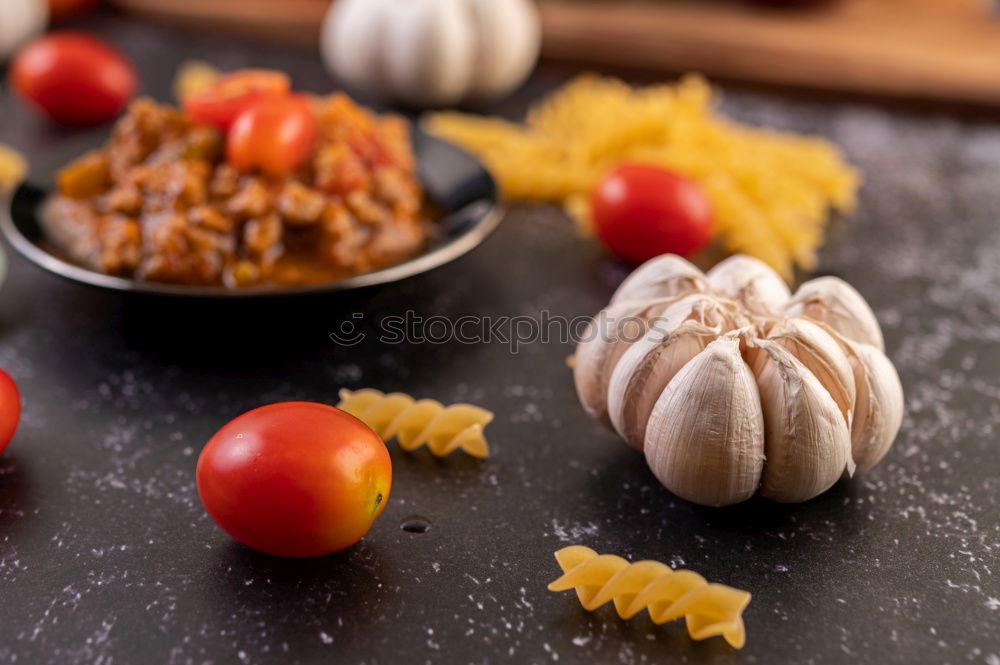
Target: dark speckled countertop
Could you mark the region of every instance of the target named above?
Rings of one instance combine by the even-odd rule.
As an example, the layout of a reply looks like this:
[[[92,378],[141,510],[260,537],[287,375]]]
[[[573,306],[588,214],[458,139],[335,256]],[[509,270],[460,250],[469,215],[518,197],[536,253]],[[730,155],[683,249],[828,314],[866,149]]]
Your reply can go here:
[[[689,505],[660,488],[641,458],[586,418],[578,405],[564,360],[573,348],[557,342],[527,344],[513,356],[505,345],[383,345],[370,336],[355,348],[339,347],[327,336],[357,311],[370,334],[384,317],[411,308],[419,315],[591,315],[603,305],[625,272],[554,208],[516,207],[485,246],[444,269],[393,287],[347,296],[224,306],[114,296],[65,283],[12,256],[10,276],[0,295],[0,364],[18,380],[26,402],[20,431],[0,462],[0,662],[37,664],[232,663],[813,663],[1000,664],[1000,172],[1000,126],[849,104],[816,103],[731,91],[724,107],[741,120],[824,134],[838,141],[868,175],[857,215],[834,229],[819,268],[856,284],[878,314],[906,392],[906,418],[890,455],[866,477],[842,483],[809,504],[785,506],[757,500],[722,511]],[[367,538],[345,552],[314,560],[283,560],[259,555],[232,542],[204,515],[195,490],[194,469],[200,447],[226,420],[265,402],[299,399],[334,402],[340,386],[372,386],[491,407],[498,416],[487,430],[496,455],[487,462],[392,452],[395,476],[391,502]],[[752,592],[746,649],[734,652],[719,639],[692,644],[679,622],[655,628],[644,618],[620,622],[609,608],[586,614],[571,594],[550,594],[544,587],[559,573],[551,552],[572,542],[634,558],[656,558]],[[325,91],[331,86],[312,53],[180,33],[112,16],[83,22],[116,42],[139,62],[146,92],[164,97],[176,65],[186,57],[205,57],[225,67],[275,66],[291,70],[299,87]],[[0,139],[25,149],[37,169],[48,169],[77,137],[54,131],[9,102],[0,117]],[[515,115],[536,95],[559,82],[558,74],[541,74],[500,110]],[[415,512],[432,520],[422,535],[401,530],[400,522]]]

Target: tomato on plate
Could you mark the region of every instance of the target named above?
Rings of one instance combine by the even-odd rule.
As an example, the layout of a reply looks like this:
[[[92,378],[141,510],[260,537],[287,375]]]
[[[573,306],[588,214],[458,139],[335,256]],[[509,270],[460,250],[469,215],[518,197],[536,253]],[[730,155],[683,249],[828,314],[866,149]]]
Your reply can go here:
[[[0,452],[1,454],[13,438],[19,423],[21,407],[20,393],[13,379],[4,371],[0,368]]]
[[[317,134],[317,120],[309,99],[302,95],[290,95],[285,97],[261,100],[240,113],[230,128],[227,137],[227,161],[238,169],[248,171],[256,168],[271,175],[282,176],[291,173],[310,153]]]
[[[384,509],[391,489],[391,461],[384,442],[369,427],[356,418],[334,407],[310,402],[284,402],[257,408],[236,418],[219,430],[204,448],[197,463],[197,487],[204,506],[211,518],[233,538],[249,547],[273,555],[291,557],[320,556],[346,548],[361,539]]]
[[[10,75],[13,87],[26,99],[58,123],[73,126],[87,126],[101,124],[114,118],[137,90],[137,78],[133,67],[120,52],[99,39],[78,32],[54,32],[30,42],[15,55],[11,66]]]
[[[290,93],[291,81],[284,72],[262,69],[243,69],[223,75],[204,91],[192,95],[183,101],[183,108],[195,121],[214,125],[224,132],[228,130],[238,115],[251,106],[265,99],[285,97]]]
[[[591,196],[591,209],[598,236],[611,251],[624,260],[637,264],[665,253],[689,256],[706,245],[712,236],[712,212],[710,202],[698,184],[680,175],[656,166],[634,163],[620,165],[603,177]]]

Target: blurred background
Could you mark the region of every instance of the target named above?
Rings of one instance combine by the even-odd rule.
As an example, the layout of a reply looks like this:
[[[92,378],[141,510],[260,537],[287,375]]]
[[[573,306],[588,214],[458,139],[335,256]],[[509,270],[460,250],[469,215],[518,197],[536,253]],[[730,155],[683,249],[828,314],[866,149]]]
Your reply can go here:
[[[848,92],[887,97],[992,106],[1000,103],[1000,29],[991,0],[655,0],[622,2],[617,0],[539,0],[542,59],[584,67],[598,65],[668,73],[696,71],[724,79],[768,83],[820,91]],[[330,0],[105,0],[104,12],[120,11],[200,31],[224,32],[301,46],[317,44]],[[96,8],[99,0],[5,0],[0,11],[0,51],[7,53],[46,24],[38,5],[50,5],[51,20],[58,26]],[[417,2],[413,5],[440,5],[438,12],[455,3]],[[501,39],[516,39],[516,24]]]
[[[992,105],[1000,104],[1000,29],[991,0],[661,0],[635,1],[605,0],[540,0],[543,58],[582,66],[605,65],[663,72],[699,71],[714,77],[784,85],[823,91],[851,92],[890,97]],[[226,30],[288,43],[312,44],[319,38],[321,22],[331,2],[321,0],[111,0],[117,8],[203,30]],[[52,0],[56,6],[87,4],[85,0]],[[9,5],[27,0],[8,0]]]

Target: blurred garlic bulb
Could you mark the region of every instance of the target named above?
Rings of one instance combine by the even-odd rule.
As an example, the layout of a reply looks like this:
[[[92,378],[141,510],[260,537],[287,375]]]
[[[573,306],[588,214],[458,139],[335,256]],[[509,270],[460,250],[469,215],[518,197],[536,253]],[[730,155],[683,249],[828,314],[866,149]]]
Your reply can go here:
[[[320,44],[322,56],[329,71],[354,90],[390,100],[418,106],[447,106],[469,100],[499,97],[509,92],[523,81],[534,67],[540,49],[541,31],[537,7],[529,0],[336,0],[324,20]]]
[[[759,494],[781,502],[803,502],[829,489],[841,476],[867,471],[886,454],[899,430],[903,415],[903,393],[896,371],[882,351],[882,335],[871,309],[857,291],[840,279],[823,277],[804,283],[793,296],[775,272],[755,259],[738,255],[724,261],[706,275],[679,257],[661,256],[643,265],[624,281],[607,308],[596,317],[577,349],[574,377],[581,402],[591,416],[613,427],[631,446],[643,451],[654,475],[672,492],[695,503],[726,506]],[[631,327],[627,335],[608,332]]]
[[[29,39],[39,34],[45,29],[49,17],[48,4],[47,0],[1,0],[0,5],[0,60],[4,60]]]

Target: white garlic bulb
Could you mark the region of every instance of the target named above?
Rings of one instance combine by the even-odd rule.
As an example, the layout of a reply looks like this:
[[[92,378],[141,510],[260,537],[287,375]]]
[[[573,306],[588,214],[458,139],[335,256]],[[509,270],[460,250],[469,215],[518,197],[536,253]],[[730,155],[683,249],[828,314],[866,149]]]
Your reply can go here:
[[[727,506],[758,493],[780,502],[803,502],[829,489],[841,476],[867,471],[889,451],[903,418],[903,393],[896,371],[884,353],[881,331],[869,306],[850,285],[836,278],[822,277],[804,283],[793,296],[775,271],[754,258],[738,255],[723,261],[706,275],[680,257],[660,256],[639,267],[621,285],[608,308],[597,315],[577,349],[574,377],[580,399],[589,415],[613,427],[628,444],[643,451],[654,475],[672,492],[695,503]]]
[[[419,106],[448,106],[464,101],[498,97],[509,92],[523,81],[534,67],[540,49],[541,31],[537,7],[528,0],[336,0],[324,20],[320,45],[326,67],[353,90],[393,101]]]

